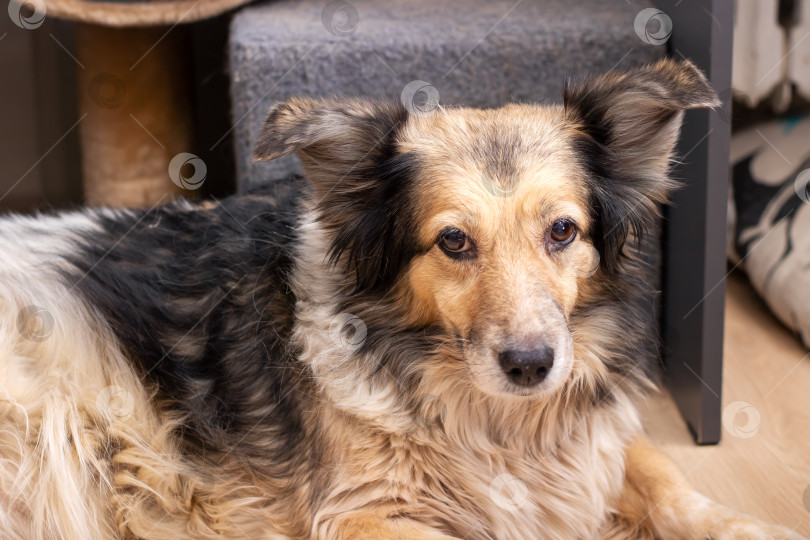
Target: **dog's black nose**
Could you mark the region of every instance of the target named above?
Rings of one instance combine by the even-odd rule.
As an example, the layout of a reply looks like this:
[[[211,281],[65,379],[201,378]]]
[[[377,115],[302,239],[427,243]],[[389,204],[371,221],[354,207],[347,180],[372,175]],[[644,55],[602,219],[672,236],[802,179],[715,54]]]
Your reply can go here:
[[[527,387],[536,385],[544,380],[552,367],[554,359],[554,350],[548,346],[532,350],[507,350],[499,353],[499,363],[510,381],[518,385]]]

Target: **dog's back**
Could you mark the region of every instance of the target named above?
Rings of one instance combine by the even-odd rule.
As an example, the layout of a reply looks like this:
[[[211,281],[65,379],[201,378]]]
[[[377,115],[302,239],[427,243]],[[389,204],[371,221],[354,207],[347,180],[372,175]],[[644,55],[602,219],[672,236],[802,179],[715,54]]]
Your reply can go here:
[[[295,298],[288,284],[293,265],[293,242],[303,179],[291,178],[271,184],[263,190],[200,207],[184,203],[97,219],[103,231],[79,245],[68,258],[75,268],[63,272],[67,283],[73,282],[77,293],[101,312],[132,359],[142,380],[153,382],[160,392],[157,398],[186,416],[184,438],[211,452],[231,450],[240,433],[252,426],[272,403],[283,408],[289,376],[294,355],[287,346],[293,325]]]
[[[307,482],[306,469],[297,465],[311,449],[300,413],[310,383],[288,342],[293,325],[295,298],[289,286],[295,223],[304,180],[290,177],[247,195],[199,205],[181,202],[146,210],[91,210],[30,218],[15,216],[0,219],[0,245],[4,260],[0,268],[0,412],[3,428],[0,432],[0,528],[7,538],[110,538],[126,531],[145,535],[151,529],[174,530],[173,524],[152,525],[170,513],[197,515],[202,528],[228,507],[223,501],[264,497],[258,493],[238,493],[254,486],[230,465],[246,459],[283,484],[293,474],[299,483]],[[220,506],[213,511],[197,496],[221,491]],[[199,472],[207,467],[212,473],[204,486]],[[181,455],[192,455],[206,465],[184,460]],[[227,482],[212,476],[231,470]],[[164,500],[159,512],[153,499]],[[186,528],[175,533],[186,538]]]

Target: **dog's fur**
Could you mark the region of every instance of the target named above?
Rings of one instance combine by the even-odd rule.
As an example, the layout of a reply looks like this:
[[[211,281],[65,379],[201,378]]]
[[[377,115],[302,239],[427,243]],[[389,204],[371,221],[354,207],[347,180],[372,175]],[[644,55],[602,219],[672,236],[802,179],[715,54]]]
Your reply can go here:
[[[702,74],[689,63],[665,61],[626,73],[606,75],[566,87],[563,106],[510,105],[497,110],[445,109],[411,116],[402,105],[361,100],[289,100],[271,110],[255,151],[257,160],[298,152],[308,175],[214,204],[179,203],[143,211],[90,210],[47,217],[3,219],[0,240],[0,538],[132,538],[155,539],[214,538],[364,540],[666,538],[777,538],[786,531],[736,514],[692,492],[675,469],[644,441],[635,403],[650,386],[647,364],[656,356],[655,321],[638,245],[674,184],[667,176],[683,110],[718,103]],[[554,364],[544,381],[532,388],[511,383],[497,364],[500,350],[528,350],[542,345],[554,350]],[[465,231],[475,249],[461,259],[445,253],[436,240],[448,226]],[[548,231],[561,218],[576,224],[576,235],[568,245],[557,244]]]

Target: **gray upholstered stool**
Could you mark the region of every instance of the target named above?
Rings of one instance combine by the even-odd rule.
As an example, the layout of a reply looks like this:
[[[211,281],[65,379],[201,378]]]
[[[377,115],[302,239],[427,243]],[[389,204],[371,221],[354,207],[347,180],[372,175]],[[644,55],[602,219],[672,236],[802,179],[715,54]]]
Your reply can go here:
[[[239,189],[298,170],[297,158],[293,156],[268,163],[250,164],[251,148],[269,107],[280,100],[297,95],[317,97],[348,95],[400,98],[404,90],[411,91],[421,86],[413,81],[423,81],[434,87],[441,103],[493,107],[509,102],[559,101],[564,77],[651,61],[665,55],[665,47],[643,43],[634,30],[634,19],[646,3],[596,0],[557,0],[516,2],[512,0],[404,0],[396,2],[301,0],[285,0],[243,8],[232,21],[230,48],[237,170]]]

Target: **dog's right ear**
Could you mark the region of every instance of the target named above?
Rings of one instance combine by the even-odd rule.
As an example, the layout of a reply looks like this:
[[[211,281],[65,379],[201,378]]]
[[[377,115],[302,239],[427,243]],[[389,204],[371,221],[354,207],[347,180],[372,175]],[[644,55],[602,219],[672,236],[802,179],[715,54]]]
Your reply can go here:
[[[296,151],[301,159],[307,179],[313,189],[318,221],[333,235],[328,255],[335,263],[345,255],[348,274],[355,278],[355,292],[374,289],[386,290],[395,280],[405,261],[415,252],[416,246],[411,240],[414,225],[408,221],[412,213],[408,207],[408,194],[416,165],[412,155],[402,152],[397,143],[401,129],[408,120],[407,109],[399,102],[362,99],[319,100],[296,98],[279,104],[272,108],[258,138],[254,153],[254,161],[271,160]]]
[[[307,98],[291,98],[272,107],[258,137],[253,156],[253,161],[267,161],[297,152],[301,158],[310,179],[315,181],[322,176],[347,175],[353,171],[362,169],[377,161],[384,154],[390,151],[389,145],[397,131],[407,120],[407,110],[398,102],[380,101],[365,99],[343,99],[319,100]]]

